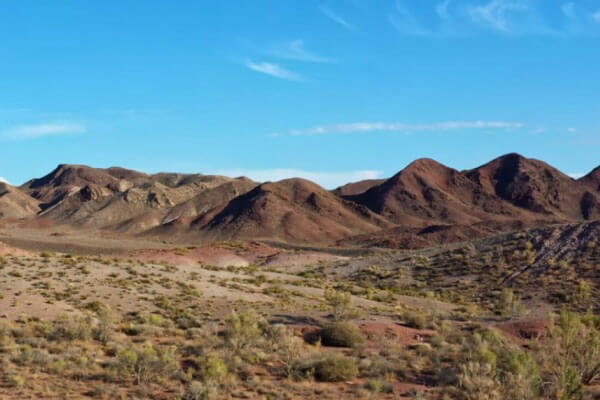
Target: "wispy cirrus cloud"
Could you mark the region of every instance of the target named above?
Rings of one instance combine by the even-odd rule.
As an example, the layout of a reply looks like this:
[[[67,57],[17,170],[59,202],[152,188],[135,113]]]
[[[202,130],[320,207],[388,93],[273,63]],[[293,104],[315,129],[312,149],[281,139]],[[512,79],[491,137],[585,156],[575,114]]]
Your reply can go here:
[[[229,176],[245,176],[259,182],[274,181],[298,177],[310,180],[317,183],[326,188],[333,189],[347,183],[367,179],[376,179],[381,178],[383,172],[376,170],[362,170],[340,171],[317,171],[287,168],[281,168],[279,169],[229,169],[214,171],[215,174]]]
[[[41,138],[42,137],[55,136],[74,135],[83,133],[87,130],[84,124],[72,122],[54,122],[52,123],[46,123],[22,125],[7,129],[3,131],[0,136],[4,139],[9,140],[25,140]]]
[[[396,30],[405,35],[438,38],[473,35],[482,29],[499,34],[517,36],[527,35],[548,36],[580,36],[599,35],[600,31],[596,22],[600,23],[600,10],[595,13],[590,10],[590,5],[584,2],[567,1],[561,4],[549,5],[537,0],[474,0],[467,3],[453,0],[438,0],[429,11],[425,8],[415,7],[415,3],[407,0],[396,0],[395,5],[388,16],[389,22]],[[553,6],[557,10],[550,10]]]
[[[348,30],[355,32],[357,32],[357,28],[343,17],[332,9],[325,5],[321,5],[319,8],[320,12],[332,21],[343,27]]]
[[[488,3],[482,5],[472,6],[467,9],[470,16],[474,21],[493,28],[500,31],[507,32],[510,27],[510,14],[527,12],[529,8],[527,1],[521,0],[493,0]]]
[[[390,23],[395,29],[401,33],[412,36],[436,36],[436,34],[431,30],[425,27],[422,23],[401,0],[397,0],[393,11],[387,16]],[[448,4],[444,5],[445,2],[440,5],[442,13],[447,13]]]
[[[281,66],[275,63],[267,62],[255,62],[251,60],[245,60],[244,65],[251,70],[265,74],[276,78],[295,81],[299,81],[303,80],[300,75]]]
[[[326,63],[335,62],[335,60],[327,57],[320,56],[309,51],[305,48],[305,44],[303,40],[293,40],[276,44],[270,48],[269,52],[267,53],[275,57],[296,61],[319,63]]]
[[[483,121],[449,121],[429,123],[417,124],[398,122],[364,122],[346,123],[327,125],[320,125],[306,129],[293,129],[284,134],[272,134],[269,136],[309,136],[335,134],[368,133],[385,132],[399,132],[403,133],[420,132],[440,132],[466,130],[512,130],[525,128],[525,124],[520,122],[498,121]]]

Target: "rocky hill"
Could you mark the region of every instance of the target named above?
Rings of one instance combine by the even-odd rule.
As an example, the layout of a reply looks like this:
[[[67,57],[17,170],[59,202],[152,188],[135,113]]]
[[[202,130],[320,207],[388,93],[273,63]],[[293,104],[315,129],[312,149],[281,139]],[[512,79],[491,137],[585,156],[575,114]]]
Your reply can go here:
[[[328,191],[313,182],[298,178],[259,184],[248,179],[196,174],[161,173],[152,175],[121,168],[98,169],[79,165],[61,165],[44,177],[31,180],[18,188],[0,183],[0,218],[43,222],[43,226],[62,225],[130,234],[204,241],[241,238],[260,238],[298,243],[415,248],[436,244],[468,240],[516,230],[600,219],[600,166],[577,181],[545,163],[516,154],[507,154],[474,169],[459,171],[430,159],[418,159],[389,179],[359,181]]]

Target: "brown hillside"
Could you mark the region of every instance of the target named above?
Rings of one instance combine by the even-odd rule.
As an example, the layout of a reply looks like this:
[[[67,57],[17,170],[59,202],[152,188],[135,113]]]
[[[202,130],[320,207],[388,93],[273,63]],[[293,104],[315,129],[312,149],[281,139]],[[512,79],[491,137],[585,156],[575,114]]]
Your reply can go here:
[[[162,173],[151,175],[121,168],[98,169],[79,165],[61,165],[44,177],[29,181],[20,188],[3,185],[0,194],[0,217],[27,219],[30,226],[59,224],[133,234],[146,234],[161,238],[179,236],[191,239],[265,238],[292,242],[393,247],[418,247],[480,238],[501,232],[600,218],[600,166],[578,181],[569,177],[546,163],[514,154],[508,154],[471,170],[459,171],[429,159],[418,159],[387,180],[368,180],[350,183],[330,192],[302,178],[258,185],[248,179],[196,174]]]
[[[385,182],[385,179],[369,179],[356,182],[349,183],[339,187],[332,191],[337,195],[340,196],[348,196],[357,195],[363,193],[368,190]]]
[[[593,170],[588,174],[577,181],[587,186],[592,192],[596,192],[600,193],[600,166]]]
[[[479,185],[487,193],[498,197],[522,209],[538,214],[546,215],[564,221],[573,221],[598,218],[598,204],[599,200],[597,196],[589,192],[585,186],[542,161],[527,158],[513,153],[498,158],[478,168],[464,172],[468,177]]]
[[[412,163],[393,177],[381,184],[360,195],[346,197],[350,199],[364,205],[394,222],[404,225],[415,225],[414,220],[420,221],[421,226],[436,224],[454,224],[467,225],[490,219],[505,219],[519,215],[519,211],[510,205],[491,194],[482,191],[479,185],[464,174],[430,159],[420,159]]]
[[[184,202],[179,204],[171,209],[162,222],[166,224],[179,218],[196,217],[205,214],[216,207],[223,207],[230,201],[239,196],[248,192],[257,186],[256,183],[247,178],[239,178],[224,183],[211,189],[204,190],[192,198]]]
[[[61,165],[45,177],[33,180],[23,185],[23,189],[42,202],[42,210],[39,216],[45,219],[60,223],[83,227],[108,229],[131,233],[140,233],[163,223],[163,219],[177,206],[184,203],[205,191],[209,191],[233,179],[224,177],[190,174],[164,173],[149,175],[121,168],[99,169],[76,165]],[[225,203],[243,191],[225,190],[229,195],[215,195],[203,198],[208,201]]]
[[[571,178],[545,163],[515,154],[508,154],[475,169],[460,172],[429,159],[417,160],[390,179],[364,193],[346,198],[364,205],[392,221],[402,225],[413,225],[415,217],[425,225],[467,225],[487,223],[501,231],[518,221],[529,227],[538,226],[550,223],[596,219],[600,217],[600,195],[589,190],[597,176],[592,174],[586,179],[587,185]]]
[[[360,205],[340,199],[332,193],[311,182],[296,178],[273,183],[262,184],[251,191],[234,199],[219,213],[207,223],[198,221],[193,225],[204,235],[211,238],[230,238],[234,237],[251,238],[267,238],[298,242],[324,243],[365,232],[374,232],[382,228],[391,227],[389,222]]]
[[[100,195],[104,196],[113,193],[125,190],[133,184],[129,181],[119,178],[122,175],[143,175],[132,171],[128,171],[121,169],[113,169],[112,173],[107,170],[91,168],[86,166],[61,164],[50,173],[42,178],[34,179],[24,184],[21,189],[40,202],[42,210],[53,206],[69,196],[78,193],[88,186],[90,191],[94,191],[96,195]]]
[[[32,198],[28,195],[17,188],[3,182],[0,182],[0,218],[25,218],[35,216],[40,209],[38,201]]]

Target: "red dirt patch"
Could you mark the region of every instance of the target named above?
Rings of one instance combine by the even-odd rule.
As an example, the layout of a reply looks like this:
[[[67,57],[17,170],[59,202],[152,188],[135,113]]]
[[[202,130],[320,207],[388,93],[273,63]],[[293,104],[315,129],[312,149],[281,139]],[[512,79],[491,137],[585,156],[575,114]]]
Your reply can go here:
[[[365,333],[370,342],[376,342],[384,338],[397,340],[401,345],[409,346],[423,342],[434,334],[434,331],[428,330],[421,330],[408,327],[392,322],[367,322],[359,324],[359,328]]]

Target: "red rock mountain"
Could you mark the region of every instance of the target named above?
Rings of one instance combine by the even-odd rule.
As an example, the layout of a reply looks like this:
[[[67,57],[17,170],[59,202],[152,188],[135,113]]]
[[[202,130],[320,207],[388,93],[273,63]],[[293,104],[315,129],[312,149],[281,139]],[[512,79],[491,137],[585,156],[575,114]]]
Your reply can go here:
[[[466,176],[481,186],[485,192],[496,196],[524,210],[566,221],[599,218],[600,215],[593,211],[600,199],[594,194],[590,193],[586,186],[566,175],[542,161],[525,158],[517,154],[510,154],[494,160],[478,168],[466,172]]]
[[[364,205],[388,219],[401,225],[433,225],[438,224],[469,225],[485,223],[509,225],[517,220],[531,226],[546,223],[583,220],[600,218],[598,212],[599,196],[582,183],[571,178],[545,163],[515,154],[508,154],[472,170],[458,171],[428,159],[417,160],[393,177],[361,194],[345,198]]]
[[[600,166],[577,181],[543,162],[511,153],[471,170],[459,171],[429,159],[416,160],[391,178],[384,180],[369,180],[351,183],[330,191],[303,179],[289,179],[278,182],[258,184],[248,179],[196,174],[163,173],[151,175],[121,168],[98,169],[77,165],[61,165],[44,177],[31,180],[19,188],[0,184],[0,219],[44,221],[42,225],[63,224],[68,226],[171,238],[180,237],[189,240],[213,240],[239,238],[257,238],[315,244],[371,245],[394,247],[417,247],[487,236],[499,232],[558,223],[600,219]]]

